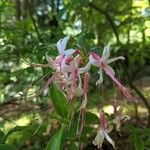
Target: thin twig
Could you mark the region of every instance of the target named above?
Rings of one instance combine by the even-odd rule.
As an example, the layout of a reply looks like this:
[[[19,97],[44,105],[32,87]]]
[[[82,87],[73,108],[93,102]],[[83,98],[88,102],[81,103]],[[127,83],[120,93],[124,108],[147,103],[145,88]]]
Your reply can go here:
[[[34,27],[38,37],[39,41],[42,42],[43,41],[40,36],[40,34],[38,28],[36,24],[36,22],[32,14],[32,13],[29,0],[27,0],[27,4],[29,13],[30,16]]]
[[[90,3],[89,6],[94,9],[100,13],[105,16],[112,28],[114,34],[118,43],[120,43],[119,36],[118,32],[117,31],[116,27],[111,17],[108,13],[108,12],[96,6],[92,3]]]

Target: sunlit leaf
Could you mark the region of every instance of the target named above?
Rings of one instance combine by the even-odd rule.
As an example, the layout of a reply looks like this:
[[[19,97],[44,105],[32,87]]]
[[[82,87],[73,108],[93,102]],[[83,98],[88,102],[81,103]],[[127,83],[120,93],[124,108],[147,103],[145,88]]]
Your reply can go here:
[[[9,135],[13,134],[11,133],[22,131],[24,129],[25,129],[26,126],[17,126],[9,130],[4,139],[4,141],[6,141]]]
[[[60,150],[61,146],[61,141],[63,134],[63,127],[58,130],[60,131],[57,131],[54,135],[49,141],[47,145],[45,150]]]

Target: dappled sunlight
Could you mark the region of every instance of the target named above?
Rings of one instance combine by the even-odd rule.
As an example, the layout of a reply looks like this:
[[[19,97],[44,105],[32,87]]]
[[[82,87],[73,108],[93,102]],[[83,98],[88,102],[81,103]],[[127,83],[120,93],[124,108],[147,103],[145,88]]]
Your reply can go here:
[[[32,119],[31,116],[24,116],[19,119],[15,121],[18,126],[24,126],[30,123],[31,119]]]
[[[144,117],[148,116],[148,112],[147,108],[146,108],[143,106],[139,105],[138,108],[138,116],[143,117]]]
[[[25,114],[27,115],[23,115],[18,119],[12,119],[11,117],[10,121],[6,121],[3,125],[3,127],[1,127],[1,130],[5,133],[6,133],[11,129],[17,126],[24,126],[28,125],[31,121],[32,120],[32,116],[30,115],[29,115]]]
[[[114,109],[112,105],[108,105],[103,107],[104,112],[110,115],[114,113]]]
[[[133,0],[133,6],[136,7],[144,8],[149,7],[149,3],[148,0]]]
[[[150,86],[146,87],[145,86],[142,90],[144,95],[149,99],[150,99]]]
[[[99,112],[98,108],[94,107],[93,108],[89,108],[89,112],[96,114],[98,116],[99,116]]]

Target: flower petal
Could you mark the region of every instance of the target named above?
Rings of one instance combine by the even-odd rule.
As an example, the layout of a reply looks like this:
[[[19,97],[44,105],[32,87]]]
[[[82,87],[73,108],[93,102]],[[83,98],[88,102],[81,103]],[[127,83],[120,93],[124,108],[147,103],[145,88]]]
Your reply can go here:
[[[106,67],[108,67],[110,72],[111,72],[111,74],[115,75],[115,72],[112,67],[108,66]]]
[[[105,137],[107,140],[113,147],[115,150],[115,143],[114,142],[105,131],[104,134],[105,132]]]
[[[85,73],[89,71],[91,66],[90,62],[88,63],[87,63],[85,67],[81,68],[78,69],[79,73],[80,74],[81,74]]]
[[[82,82],[79,72],[78,74],[78,78],[79,82],[78,87],[82,88]]]
[[[89,61],[93,66],[98,67],[99,67],[99,60],[96,60],[98,59],[94,57],[93,54],[94,53],[90,54],[89,59]]]
[[[61,71],[63,74],[66,73],[70,73],[74,71],[75,69],[76,68],[72,65],[67,65],[64,60],[61,64]]]
[[[108,45],[106,46],[105,46],[103,51],[102,58],[104,60],[108,59],[110,55],[110,46]]]
[[[53,60],[46,52],[46,60],[50,63],[54,62],[53,61]]]
[[[87,104],[87,96],[85,96],[84,100],[83,100],[81,105],[79,109],[79,110],[84,109],[86,108]]]
[[[100,76],[96,83],[96,87],[99,83],[100,85],[103,81],[102,69],[100,68],[98,72],[98,73]]]
[[[57,43],[57,48],[60,54],[64,54],[66,47],[67,44],[69,39],[71,38],[69,36],[65,36],[67,37],[60,39]]]
[[[121,120],[125,121],[130,120],[131,117],[128,115],[123,115],[122,117],[121,115]]]
[[[65,57],[68,57],[73,55],[76,51],[75,49],[69,49],[65,51],[64,50]]]
[[[114,57],[116,58],[109,59],[104,62],[107,64],[109,64],[116,61],[120,59],[122,60],[126,59],[122,56],[118,56],[120,57]]]
[[[120,123],[121,120],[119,116],[118,116],[113,119],[113,123],[116,124],[116,131],[120,132],[121,121]]]
[[[92,143],[99,148],[101,147],[105,137],[105,131],[100,129],[97,134],[95,138]]]
[[[106,126],[108,126],[107,129],[105,129],[107,133],[109,133],[113,130],[113,126],[110,124],[108,125]]]

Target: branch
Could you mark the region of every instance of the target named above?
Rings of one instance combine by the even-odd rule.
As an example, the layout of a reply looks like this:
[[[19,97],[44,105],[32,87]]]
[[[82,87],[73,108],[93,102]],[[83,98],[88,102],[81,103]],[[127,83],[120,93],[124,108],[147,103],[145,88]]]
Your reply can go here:
[[[36,24],[36,22],[32,14],[32,13],[29,0],[27,0],[27,4],[29,13],[30,16],[34,27],[38,37],[39,41],[42,42],[42,40],[40,36],[40,34],[38,30],[38,28]]]
[[[119,36],[115,25],[111,17],[107,12],[107,11],[104,10],[96,6],[92,3],[90,3],[89,6],[94,9],[100,13],[105,16],[112,28],[114,34],[118,43],[120,43]]]

